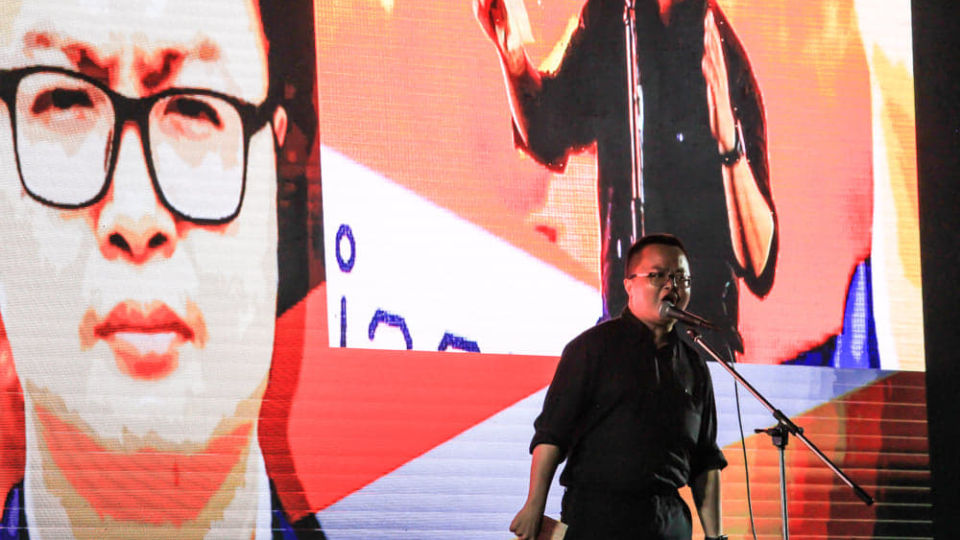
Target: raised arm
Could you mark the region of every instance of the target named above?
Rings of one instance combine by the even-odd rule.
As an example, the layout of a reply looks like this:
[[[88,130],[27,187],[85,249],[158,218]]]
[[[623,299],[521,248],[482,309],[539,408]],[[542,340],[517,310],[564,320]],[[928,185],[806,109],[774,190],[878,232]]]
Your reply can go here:
[[[528,131],[529,123],[524,112],[524,105],[538,96],[542,89],[541,75],[531,62],[519,38],[513,34],[504,0],[474,0],[474,13],[484,32],[494,44],[498,52],[503,73],[512,115],[518,131],[525,143],[528,141]]]
[[[751,289],[758,294],[764,294],[769,288],[769,283],[758,284],[764,274],[770,272],[769,267],[775,263],[775,247],[776,223],[772,200],[768,193],[765,147],[746,152],[748,143],[753,143],[754,139],[744,140],[744,126],[738,127],[738,119],[734,114],[724,46],[718,26],[715,8],[711,7],[706,14],[704,22],[704,52],[702,67],[706,84],[711,130],[717,142],[719,155],[735,149],[739,139],[741,151],[746,153],[734,164],[721,164],[731,241],[735,260]],[[751,159],[761,160],[762,183],[758,181]],[[762,123],[762,110],[758,110],[756,121]],[[759,108],[759,96],[746,96],[754,100]],[[766,134],[760,133],[759,137],[762,141]],[[750,88],[751,93],[755,93],[757,88]]]

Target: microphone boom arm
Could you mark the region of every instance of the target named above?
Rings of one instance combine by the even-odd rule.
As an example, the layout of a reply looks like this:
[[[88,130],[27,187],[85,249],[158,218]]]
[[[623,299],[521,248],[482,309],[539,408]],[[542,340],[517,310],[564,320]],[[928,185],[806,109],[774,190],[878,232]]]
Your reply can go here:
[[[793,435],[803,442],[828,468],[853,490],[856,495],[868,506],[873,504],[874,500],[871,496],[851,479],[836,465],[813,443],[803,433],[803,429],[795,424],[788,416],[775,407],[738,372],[726,362],[705,342],[700,334],[691,329],[687,329],[686,333],[697,345],[727,371],[738,382],[742,385],[768,410],[778,422],[778,428]],[[781,445],[780,449],[781,469],[781,505],[783,516],[783,528],[784,538],[788,538],[789,532],[787,525],[785,476],[783,469],[783,449]],[[785,446],[787,437],[784,435],[782,445]]]

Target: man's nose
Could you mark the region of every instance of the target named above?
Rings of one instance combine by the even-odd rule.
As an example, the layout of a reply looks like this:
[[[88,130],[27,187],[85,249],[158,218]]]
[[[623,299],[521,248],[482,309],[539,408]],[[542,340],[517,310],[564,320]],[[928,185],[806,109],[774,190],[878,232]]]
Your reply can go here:
[[[99,209],[99,214],[96,218],[96,234],[101,252],[108,259],[122,258],[134,264],[143,264],[156,257],[169,257],[174,251],[177,240],[177,230],[175,218],[161,202],[154,188],[141,140],[143,136],[134,124],[128,124],[122,128],[117,157],[110,188]]]

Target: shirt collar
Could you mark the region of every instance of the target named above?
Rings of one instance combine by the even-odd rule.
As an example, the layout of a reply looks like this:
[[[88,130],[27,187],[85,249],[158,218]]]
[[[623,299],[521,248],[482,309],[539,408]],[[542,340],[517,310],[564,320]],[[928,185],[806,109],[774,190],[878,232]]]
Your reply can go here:
[[[629,307],[625,307],[622,312],[620,318],[628,322],[630,327],[634,329],[643,340],[653,342],[653,331],[630,311]],[[678,334],[676,330],[676,325],[666,336],[668,346],[675,347],[678,341]]]

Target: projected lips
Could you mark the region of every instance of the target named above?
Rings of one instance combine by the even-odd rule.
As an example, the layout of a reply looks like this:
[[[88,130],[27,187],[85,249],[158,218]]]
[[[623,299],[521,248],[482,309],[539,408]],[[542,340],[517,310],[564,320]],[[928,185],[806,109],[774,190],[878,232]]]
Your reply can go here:
[[[165,304],[156,302],[146,309],[136,302],[128,301],[116,305],[105,318],[93,326],[93,336],[106,342],[112,349],[119,369],[134,378],[144,380],[160,379],[172,373],[177,368],[180,346],[191,342],[198,346],[202,346],[204,332],[202,318],[198,313],[193,316],[180,317],[175,311]]]

